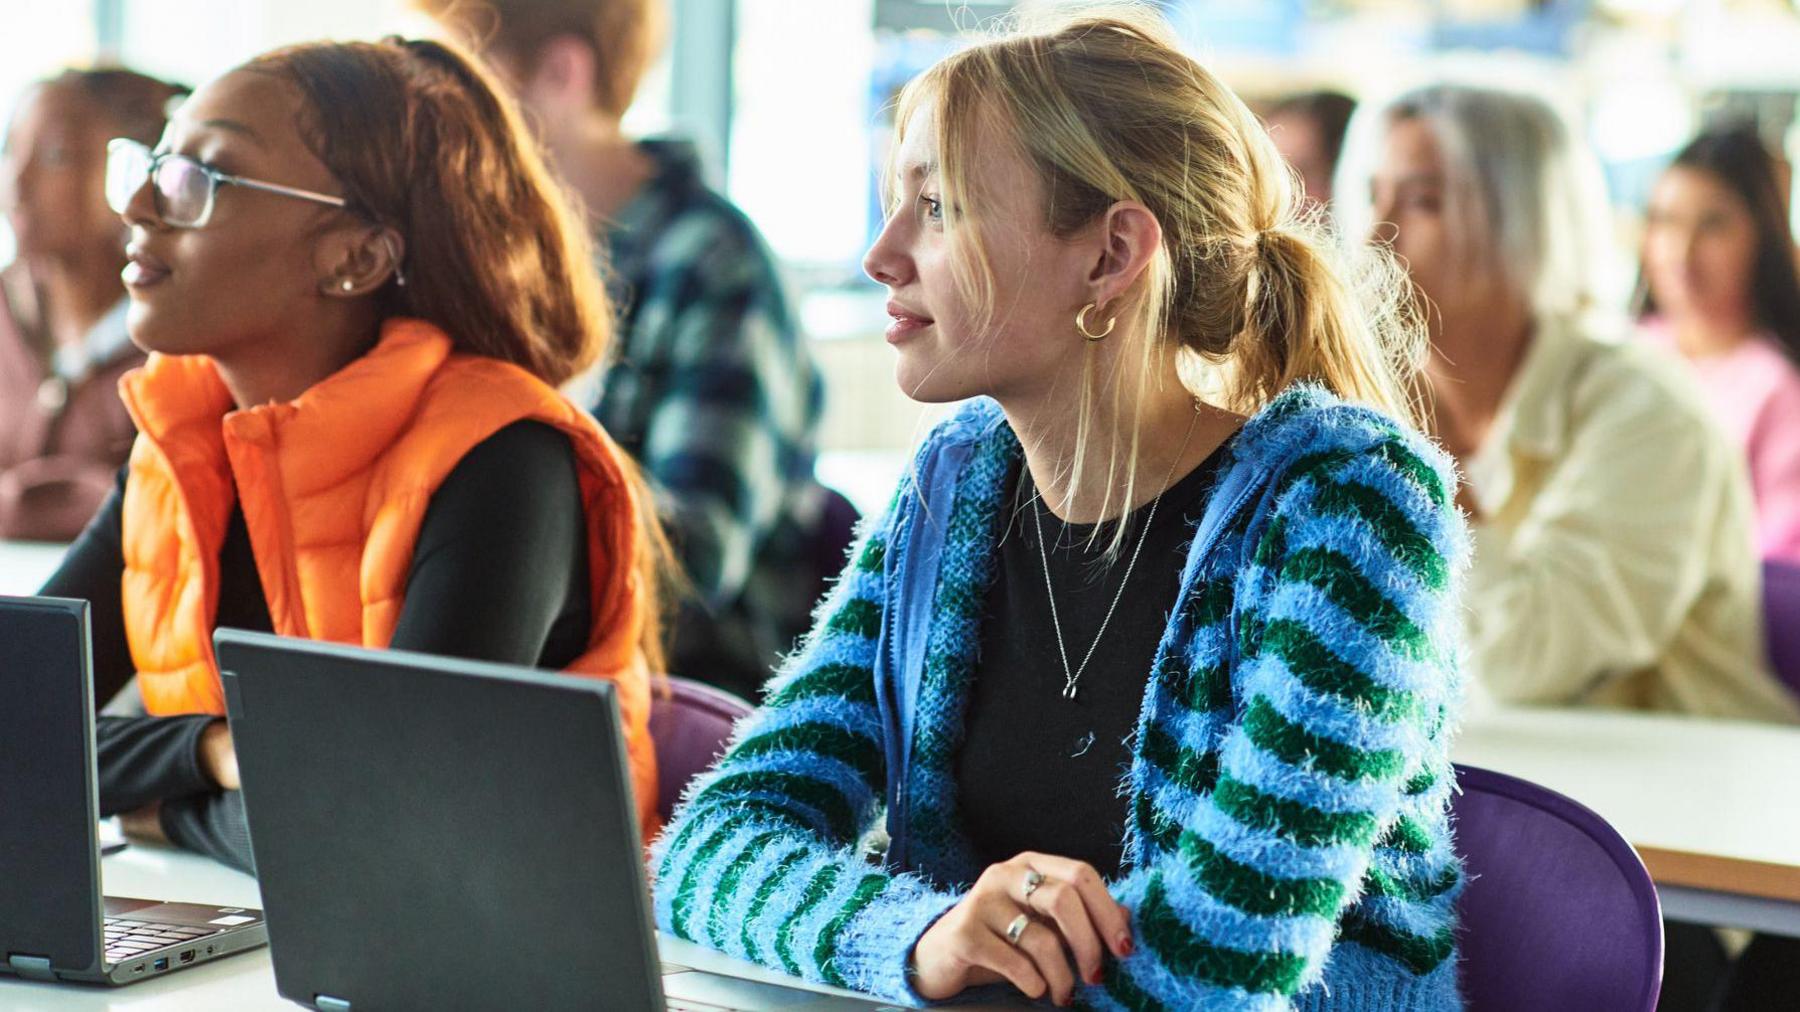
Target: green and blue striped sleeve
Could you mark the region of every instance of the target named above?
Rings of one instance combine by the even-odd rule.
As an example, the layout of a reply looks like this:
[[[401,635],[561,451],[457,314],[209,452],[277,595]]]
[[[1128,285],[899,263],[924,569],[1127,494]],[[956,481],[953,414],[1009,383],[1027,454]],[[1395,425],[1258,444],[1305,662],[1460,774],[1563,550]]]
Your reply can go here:
[[[887,776],[883,736],[873,677],[882,606],[887,532],[878,528],[860,543],[802,647],[770,687],[766,704],[743,722],[721,762],[700,779],[653,848],[654,910],[659,929],[787,973],[900,1001],[917,1001],[906,980],[905,965],[913,942],[957,897],[934,889],[915,876],[887,874],[860,856],[857,843],[879,813]]]
[[[1417,440],[1397,435],[1372,449],[1320,454],[1294,466],[1249,562],[1236,578],[1236,669],[1225,674],[1236,695],[1188,706],[1172,700],[1145,731],[1169,760],[1143,764],[1133,784],[1164,831],[1148,845],[1147,860],[1114,888],[1132,914],[1136,950],[1081,996],[1088,1005],[1108,1009],[1192,1008],[1287,1009],[1320,981],[1329,956],[1336,974],[1360,959],[1399,960],[1420,1007],[1455,1007],[1453,899],[1462,877],[1440,813],[1451,785],[1446,728],[1455,700],[1453,588],[1466,542],[1446,469]],[[1216,733],[1220,743],[1214,760],[1204,746]],[[1189,753],[1208,762],[1179,762]]]

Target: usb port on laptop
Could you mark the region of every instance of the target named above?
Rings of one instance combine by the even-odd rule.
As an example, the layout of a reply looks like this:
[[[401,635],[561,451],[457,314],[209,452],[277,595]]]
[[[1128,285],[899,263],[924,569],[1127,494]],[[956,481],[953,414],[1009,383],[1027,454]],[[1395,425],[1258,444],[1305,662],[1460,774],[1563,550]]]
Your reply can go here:
[[[153,964],[153,971],[162,971],[167,969],[169,965],[169,960],[166,956],[155,960]]]

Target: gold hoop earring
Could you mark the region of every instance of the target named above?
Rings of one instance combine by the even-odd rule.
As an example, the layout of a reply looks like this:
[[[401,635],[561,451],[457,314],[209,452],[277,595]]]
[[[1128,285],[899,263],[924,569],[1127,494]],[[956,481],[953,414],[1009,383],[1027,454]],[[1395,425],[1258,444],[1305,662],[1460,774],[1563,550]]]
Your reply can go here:
[[[1088,342],[1096,342],[1106,337],[1112,332],[1117,321],[1115,317],[1109,320],[1104,331],[1096,334],[1089,330],[1086,323],[1086,317],[1089,312],[1096,308],[1097,304],[1090,302],[1078,312],[1075,322],[1076,328]]]

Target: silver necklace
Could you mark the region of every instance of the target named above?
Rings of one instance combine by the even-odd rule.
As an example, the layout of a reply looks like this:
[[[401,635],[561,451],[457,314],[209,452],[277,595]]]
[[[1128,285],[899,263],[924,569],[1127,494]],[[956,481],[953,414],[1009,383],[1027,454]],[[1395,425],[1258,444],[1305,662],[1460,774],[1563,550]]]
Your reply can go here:
[[[1038,541],[1038,547],[1056,639],[1065,675],[1065,684],[1060,694],[1064,699],[1075,700],[1078,690],[1078,684],[1106,631],[1122,597],[1153,523],[1160,501],[1173,479],[1175,469],[1183,458],[1198,417],[1197,409],[1182,445],[1165,478],[1162,490],[1153,498],[1143,527],[1120,584],[1097,632],[1079,666],[1071,669],[1055,598],[1054,588],[1049,571],[1042,520],[1043,507],[1041,490],[1033,499],[1033,515]]]

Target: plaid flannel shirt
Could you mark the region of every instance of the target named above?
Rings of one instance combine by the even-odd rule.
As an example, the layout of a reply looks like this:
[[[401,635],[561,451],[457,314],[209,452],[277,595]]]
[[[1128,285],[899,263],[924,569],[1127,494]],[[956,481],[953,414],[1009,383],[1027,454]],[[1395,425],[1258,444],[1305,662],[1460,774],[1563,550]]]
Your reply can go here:
[[[607,369],[595,415],[613,438],[641,463],[695,592],[675,624],[671,670],[754,698],[773,665],[807,628],[820,580],[813,545],[822,492],[815,479],[816,434],[823,405],[823,382],[789,308],[772,255],[752,223],[730,202],[704,185],[691,144],[655,139],[640,146],[656,165],[655,174],[599,238],[621,323],[618,359]]]

